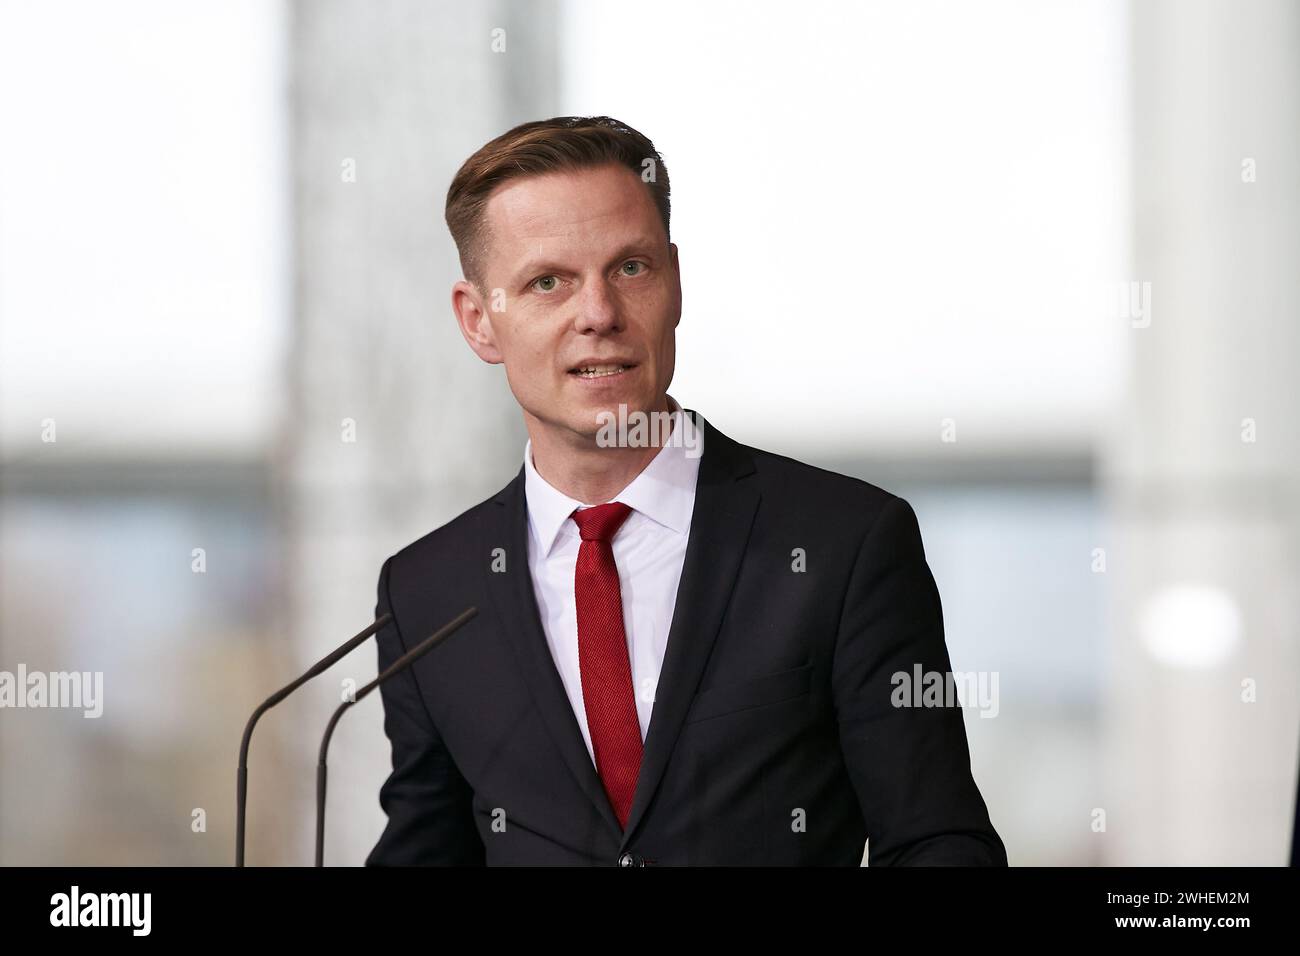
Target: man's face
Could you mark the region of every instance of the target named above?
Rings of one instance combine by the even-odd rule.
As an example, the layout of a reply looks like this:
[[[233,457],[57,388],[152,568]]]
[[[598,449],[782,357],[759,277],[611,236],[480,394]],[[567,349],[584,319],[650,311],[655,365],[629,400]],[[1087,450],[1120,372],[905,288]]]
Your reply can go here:
[[[453,288],[453,305],[468,343],[485,362],[504,363],[508,382],[530,425],[550,429],[557,438],[574,443],[590,443],[599,429],[598,413],[626,404],[628,412],[668,410],[665,395],[674,373],[675,331],[682,309],[676,246],[669,243],[648,187],[629,168],[608,166],[525,177],[505,183],[490,196],[485,213],[488,236],[481,291],[463,280]],[[580,369],[596,365],[596,373]]]

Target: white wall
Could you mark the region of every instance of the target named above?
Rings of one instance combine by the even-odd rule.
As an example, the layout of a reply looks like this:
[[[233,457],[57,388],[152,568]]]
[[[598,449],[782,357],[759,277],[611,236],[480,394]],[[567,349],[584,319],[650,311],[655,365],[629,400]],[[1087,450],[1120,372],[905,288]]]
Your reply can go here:
[[[675,395],[747,440],[793,453],[850,447],[863,452],[934,451],[943,417],[957,421],[957,453],[1031,447],[1049,453],[1089,448],[1117,393],[1125,344],[1112,293],[1126,279],[1126,62],[1124,6],[1119,2],[852,3],[662,3],[654,7],[569,0],[563,33],[564,112],[615,115],[649,135],[664,156],[674,185],[673,235],[681,250],[685,298]]]

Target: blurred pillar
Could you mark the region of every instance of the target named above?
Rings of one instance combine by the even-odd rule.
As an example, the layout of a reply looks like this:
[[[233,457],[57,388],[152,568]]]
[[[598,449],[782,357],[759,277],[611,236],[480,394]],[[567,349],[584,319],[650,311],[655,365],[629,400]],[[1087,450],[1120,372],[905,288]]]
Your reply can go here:
[[[1143,0],[1132,4],[1134,270],[1139,308],[1149,284],[1149,315],[1133,323],[1129,388],[1104,469],[1115,522],[1106,570],[1116,581],[1107,751],[1112,757],[1102,858],[1109,864],[1282,864],[1290,835],[1300,717],[1298,482],[1300,471],[1300,273],[1300,7],[1288,0]]]
[[[450,309],[450,288],[461,272],[442,216],[446,190],[459,164],[484,142],[521,121],[551,116],[557,97],[555,4],[459,3],[422,0],[300,0],[289,7],[294,249],[294,333],[287,356],[293,413],[284,428],[287,629],[304,668],[371,620],[382,559],[501,488],[521,466],[525,430],[500,366],[486,366],[465,346]],[[384,826],[377,793],[390,765],[378,693],[355,708],[341,725],[331,747],[326,864],[359,865]],[[276,724],[300,757],[297,790],[285,797],[294,863],[311,863],[316,751],[328,714],[342,698],[342,680],[368,681],[377,672],[374,644],[362,648],[277,711]]]

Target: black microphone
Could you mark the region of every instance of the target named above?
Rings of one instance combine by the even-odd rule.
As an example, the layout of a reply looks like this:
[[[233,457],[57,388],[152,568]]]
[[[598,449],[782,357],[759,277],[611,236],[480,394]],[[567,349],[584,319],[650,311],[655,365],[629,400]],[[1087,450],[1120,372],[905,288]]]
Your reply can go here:
[[[406,668],[478,614],[478,608],[471,606],[454,619],[432,634],[416,647],[399,658],[372,681],[360,689],[351,700],[346,701],[338,707],[329,721],[321,743],[317,780],[317,801],[315,866],[323,867],[324,817],[326,794],[326,763],[329,744],[336,725],[344,712],[385,681]]]
[[[254,711],[246,725],[240,748],[237,775],[236,856],[235,867],[244,867],[245,825],[245,815],[247,795],[247,755],[253,730],[260,716],[306,682],[324,671],[391,621],[392,613],[384,613],[369,626],[317,663],[299,678],[273,694]]]

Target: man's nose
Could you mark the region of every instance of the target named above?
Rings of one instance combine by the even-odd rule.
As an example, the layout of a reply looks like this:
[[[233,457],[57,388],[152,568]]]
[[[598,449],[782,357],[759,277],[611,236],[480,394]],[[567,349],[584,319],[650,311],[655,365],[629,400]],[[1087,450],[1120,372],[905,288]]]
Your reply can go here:
[[[597,279],[584,284],[577,301],[577,313],[574,324],[579,332],[591,331],[601,333],[616,331],[621,327],[621,318],[616,294],[607,280]]]

